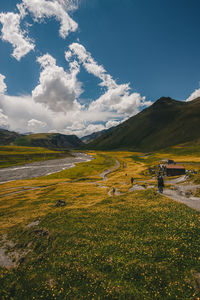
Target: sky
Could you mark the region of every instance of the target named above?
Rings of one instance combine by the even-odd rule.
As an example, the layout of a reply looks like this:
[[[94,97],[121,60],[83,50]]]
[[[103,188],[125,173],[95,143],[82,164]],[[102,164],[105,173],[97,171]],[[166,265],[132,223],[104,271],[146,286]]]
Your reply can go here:
[[[79,137],[117,125],[144,109],[163,96],[183,101],[191,101],[200,95],[200,42],[199,38],[200,24],[199,16],[200,6],[200,0],[68,0],[0,0],[0,128],[6,129],[23,133],[30,132],[58,132],[66,134],[75,134]]]

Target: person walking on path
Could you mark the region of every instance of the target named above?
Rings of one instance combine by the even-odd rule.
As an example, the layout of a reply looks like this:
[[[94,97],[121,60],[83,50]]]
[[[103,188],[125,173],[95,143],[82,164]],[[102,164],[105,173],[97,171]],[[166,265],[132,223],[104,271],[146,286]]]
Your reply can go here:
[[[159,193],[163,193],[164,184],[164,180],[163,176],[159,173],[157,177],[157,179],[158,189]]]
[[[115,187],[113,187],[112,190],[113,195],[115,195],[115,191],[116,191]]]
[[[131,183],[133,186],[133,181],[134,181],[133,177],[131,177]]]

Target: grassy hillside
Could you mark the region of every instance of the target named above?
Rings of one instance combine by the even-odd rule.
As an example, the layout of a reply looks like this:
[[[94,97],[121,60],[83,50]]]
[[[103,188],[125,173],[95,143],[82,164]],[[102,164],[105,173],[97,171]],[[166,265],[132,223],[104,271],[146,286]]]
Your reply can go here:
[[[175,146],[164,149],[158,152],[163,153],[169,153],[170,155],[185,156],[191,156],[189,155],[195,156],[199,156],[200,158],[200,138],[186,143],[179,144]]]
[[[37,161],[41,161],[49,159],[61,158],[62,157],[68,156],[71,154],[67,151],[60,152],[58,151],[54,151],[38,147],[31,147],[11,146],[0,146],[0,168],[7,167],[29,163]]]
[[[0,129],[0,145],[8,145],[12,143],[19,137],[20,137],[20,134],[16,133],[17,132],[12,132],[4,129]]]
[[[27,135],[19,134],[15,132],[7,131],[9,130],[0,129],[0,144],[1,146],[6,145],[12,145],[30,147],[42,147],[51,149],[55,150],[56,149],[62,150],[79,148],[83,143],[77,136],[73,135],[67,135],[56,133],[47,133],[31,134]]]
[[[200,294],[198,279],[200,268],[199,234],[200,226],[199,213],[181,204],[159,195],[154,187],[148,190],[129,192],[131,175],[138,182],[146,180],[156,184],[149,175],[144,175],[148,165],[142,153],[120,152],[99,153],[94,153],[97,159],[83,165],[78,165],[66,173],[60,172],[61,176],[56,178],[48,177],[31,180],[18,181],[1,185],[0,196],[0,248],[4,245],[8,254],[16,258],[19,254],[20,260],[16,267],[0,268],[0,298],[20,300],[27,299],[172,299],[198,299]],[[120,167],[109,175],[107,181],[102,181],[95,182],[98,173],[115,164],[115,158],[120,161]],[[108,195],[108,189],[116,185],[123,194],[112,197]],[[56,207],[57,200],[64,200],[67,205],[63,207]],[[188,162],[197,160],[198,156],[184,158]],[[167,154],[155,153],[159,158]],[[134,161],[133,156],[140,157]],[[102,189],[100,182],[106,187]],[[85,181],[80,180],[84,175]]]
[[[143,151],[153,151],[193,140],[200,137],[200,98],[189,102],[176,101],[170,98],[161,98],[150,107],[144,110],[135,116],[114,128],[112,131],[107,133],[85,146],[89,149],[109,150],[114,149],[129,149]]]
[[[57,133],[41,133],[39,134],[32,134],[25,136],[21,136],[16,139],[14,143],[19,146],[20,146],[43,147],[53,149],[75,149],[82,145],[83,144],[79,138],[74,135],[65,135]]]

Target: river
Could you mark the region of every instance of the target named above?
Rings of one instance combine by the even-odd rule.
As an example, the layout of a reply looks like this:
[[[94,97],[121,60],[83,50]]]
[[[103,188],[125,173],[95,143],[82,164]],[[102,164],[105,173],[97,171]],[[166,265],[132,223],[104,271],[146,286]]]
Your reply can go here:
[[[20,180],[33,178],[47,175],[59,172],[60,171],[74,167],[77,163],[90,161],[94,158],[84,153],[73,153],[73,156],[67,157],[66,158],[49,160],[37,162],[32,163],[23,165],[15,166],[16,167],[2,168],[0,170],[0,183],[2,183],[15,180]]]

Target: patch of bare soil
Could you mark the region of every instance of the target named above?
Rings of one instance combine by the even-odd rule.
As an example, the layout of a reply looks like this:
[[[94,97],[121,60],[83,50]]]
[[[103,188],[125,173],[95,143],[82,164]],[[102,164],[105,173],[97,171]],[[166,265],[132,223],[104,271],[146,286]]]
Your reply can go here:
[[[32,222],[27,225],[26,224],[26,228],[35,227],[33,226],[38,226],[40,222],[39,220],[36,220]]]
[[[136,184],[132,186],[129,190],[131,192],[141,190],[145,190],[145,187],[141,185]]]
[[[31,242],[28,246],[27,244],[27,248],[19,251],[20,250],[16,250],[15,246],[17,245],[12,242],[7,240],[7,238],[4,234],[2,241],[0,243],[0,267],[3,267],[8,269],[11,268],[15,268],[22,263],[23,263],[24,260],[26,255],[32,250],[30,250]]]
[[[192,272],[194,273],[192,274],[194,279],[193,281],[193,285],[196,291],[200,292],[200,273],[196,272]]]

